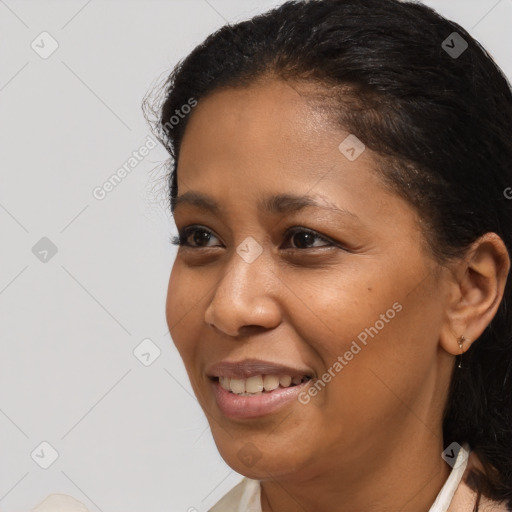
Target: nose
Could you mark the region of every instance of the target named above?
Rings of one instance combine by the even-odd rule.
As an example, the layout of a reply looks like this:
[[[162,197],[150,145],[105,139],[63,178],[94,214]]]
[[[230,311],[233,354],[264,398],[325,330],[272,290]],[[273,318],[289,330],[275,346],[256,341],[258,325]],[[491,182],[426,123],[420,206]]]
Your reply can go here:
[[[239,336],[249,327],[254,328],[271,329],[279,325],[281,321],[281,311],[275,294],[277,278],[263,252],[255,261],[248,263],[235,252],[226,267],[223,275],[218,283],[213,296],[205,312],[205,322],[227,335],[234,337]]]

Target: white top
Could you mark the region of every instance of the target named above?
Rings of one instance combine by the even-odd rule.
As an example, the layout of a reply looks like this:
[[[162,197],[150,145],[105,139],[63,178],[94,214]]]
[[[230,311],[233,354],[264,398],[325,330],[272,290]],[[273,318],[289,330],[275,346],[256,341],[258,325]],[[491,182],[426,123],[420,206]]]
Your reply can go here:
[[[260,481],[244,478],[241,482],[219,501],[209,512],[262,512],[260,497]],[[468,461],[469,447],[466,443],[458,452],[457,459],[449,476],[430,509],[429,512],[447,512],[454,494],[461,480],[466,468]]]

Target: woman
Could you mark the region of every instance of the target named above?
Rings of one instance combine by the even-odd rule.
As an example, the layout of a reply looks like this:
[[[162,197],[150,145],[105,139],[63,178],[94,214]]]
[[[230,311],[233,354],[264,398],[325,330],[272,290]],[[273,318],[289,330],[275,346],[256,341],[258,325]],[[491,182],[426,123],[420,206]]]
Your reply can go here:
[[[418,512],[512,510],[512,326],[510,268],[512,237],[512,188],[512,95],[509,83],[485,50],[463,28],[420,4],[390,0],[317,0],[288,2],[266,14],[219,30],[193,51],[169,76],[155,131],[171,155],[170,202],[177,228],[179,249],[169,280],[167,322],[221,455],[230,466],[246,478],[211,510],[216,512],[361,511]]]

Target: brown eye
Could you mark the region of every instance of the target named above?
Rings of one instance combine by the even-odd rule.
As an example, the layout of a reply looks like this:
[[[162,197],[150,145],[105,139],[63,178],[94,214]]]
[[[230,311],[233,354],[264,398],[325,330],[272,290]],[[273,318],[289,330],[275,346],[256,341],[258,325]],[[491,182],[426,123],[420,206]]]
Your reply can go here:
[[[207,245],[211,240],[216,238],[209,229],[197,226],[189,226],[179,231],[179,235],[174,237],[171,242],[175,245],[186,246],[195,248],[210,247],[217,247],[218,245]]]
[[[295,246],[291,248],[304,249],[329,246],[334,245],[329,240],[321,236],[317,233],[311,230],[306,229],[302,228],[298,228],[289,232],[286,240],[292,241]],[[325,243],[318,245],[313,245],[317,240]]]
[[[192,238],[195,244],[199,246],[202,246],[207,245],[211,237],[211,233],[205,230],[199,229],[195,229],[192,233]]]

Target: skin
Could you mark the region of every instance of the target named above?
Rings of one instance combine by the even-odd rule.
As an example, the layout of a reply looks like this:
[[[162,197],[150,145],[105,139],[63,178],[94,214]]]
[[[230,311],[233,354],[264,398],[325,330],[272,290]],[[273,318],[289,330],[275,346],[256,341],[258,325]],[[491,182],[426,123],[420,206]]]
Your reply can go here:
[[[413,208],[386,186],[375,170],[378,157],[367,148],[355,161],[349,161],[337,147],[349,133],[336,125],[310,100],[314,85],[292,84],[270,79],[244,88],[221,89],[202,99],[192,113],[184,136],[178,163],[178,196],[191,191],[207,194],[224,208],[217,214],[183,202],[173,214],[178,230],[196,223],[212,235],[201,246],[189,235],[188,242],[196,247],[180,246],[170,277],[167,304],[167,319],[172,337],[186,367],[195,393],[209,420],[214,439],[223,458],[236,472],[262,481],[262,512],[374,511],[427,512],[451,470],[442,459],[442,415],[460,335],[467,337],[464,352],[492,320],[501,299],[510,264],[506,249],[498,236],[490,233],[472,245],[465,258],[441,266],[426,248],[417,215]],[[280,412],[256,419],[235,421],[225,417],[216,404],[205,369],[214,362],[259,358],[310,369],[318,379],[350,348],[352,341],[397,302],[403,307],[307,405],[295,401]],[[320,204],[291,214],[267,213],[258,209],[258,199],[281,193],[318,195]],[[252,236],[264,250],[256,260],[247,264],[235,250],[247,236]],[[259,456],[257,463],[247,466],[238,455],[249,443]],[[316,231],[319,236],[304,240],[304,235],[285,236],[293,225]],[[329,203],[352,213],[336,212]]]

